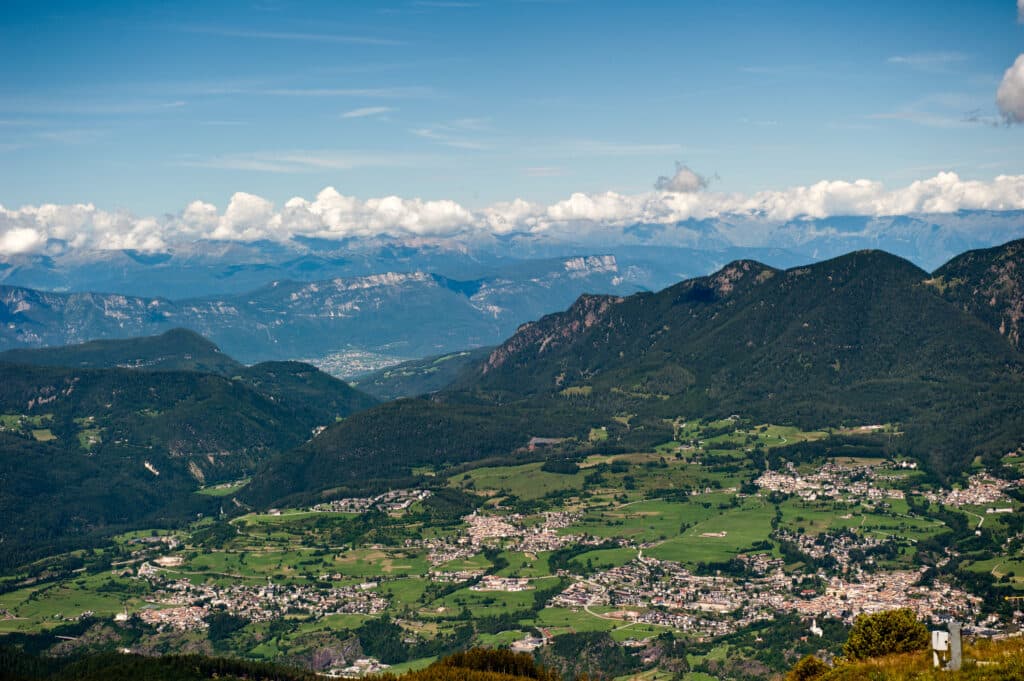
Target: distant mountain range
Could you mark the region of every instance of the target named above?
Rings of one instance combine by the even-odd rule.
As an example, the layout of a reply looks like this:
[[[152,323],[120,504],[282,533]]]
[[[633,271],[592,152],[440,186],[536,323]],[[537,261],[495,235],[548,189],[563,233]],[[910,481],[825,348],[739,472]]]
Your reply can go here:
[[[639,224],[612,231],[582,232],[572,240],[544,233],[474,234],[460,237],[402,239],[384,236],[334,241],[297,237],[285,242],[192,242],[162,253],[127,251],[82,252],[55,240],[42,255],[3,256],[0,261],[0,348],[55,346],[95,339],[157,334],[175,327],[187,327],[209,338],[241,362],[296,359],[310,361],[339,377],[357,376],[398,362],[500,343],[522,323],[564,308],[583,293],[624,295],[659,290],[678,281],[708,274],[737,259],[750,259],[783,269],[863,248],[882,249],[930,269],[968,249],[985,247],[1024,235],[1024,211],[963,211],[952,214],[885,217],[798,218],[781,224],[752,215],[729,215],[668,225]]]
[[[865,216],[801,217],[779,222],[755,213],[729,214],[668,224],[635,224],[614,228],[580,224],[578,230],[496,233],[471,232],[449,237],[395,237],[384,235],[333,240],[297,236],[283,241],[198,241],[177,243],[162,253],[125,250],[83,251],[62,240],[50,240],[41,254],[0,255],[0,284],[51,291],[98,292],[177,299],[247,293],[275,281],[313,281],[364,276],[389,272],[428,272],[459,280],[474,280],[504,271],[511,277],[523,262],[566,258],[582,254],[609,254],[617,257],[622,277],[640,288],[656,290],[680,280],[709,273],[734,260],[747,257],[781,268],[834,257],[857,249],[879,249],[901,256],[930,271],[966,250],[990,247],[1024,236],[1024,211],[960,211],[953,213],[871,217]]]
[[[0,348],[53,346],[96,339],[156,334],[175,327],[187,327],[215,341],[229,354],[245,362],[305,358],[341,376],[407,359],[497,343],[524,321],[565,306],[583,292],[614,290],[633,293],[637,287],[623,279],[614,256],[590,256],[522,264],[513,271],[473,280],[457,280],[420,271],[404,273],[390,272],[359,277],[311,282],[276,281],[251,293],[180,300],[91,293],[54,293],[0,286]]]

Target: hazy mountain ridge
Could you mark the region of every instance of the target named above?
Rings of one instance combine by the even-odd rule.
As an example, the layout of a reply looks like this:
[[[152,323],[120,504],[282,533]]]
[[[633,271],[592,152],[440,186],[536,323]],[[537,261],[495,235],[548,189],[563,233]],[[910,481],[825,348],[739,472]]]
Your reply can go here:
[[[0,330],[0,345],[34,347],[157,333],[176,327],[187,327],[215,341],[227,353],[244,361],[321,357],[349,347],[372,349],[387,347],[390,354],[419,357],[495,343],[512,332],[519,323],[570,301],[585,290],[637,290],[620,277],[615,259],[610,256],[591,256],[531,263],[523,272],[511,271],[476,280],[455,280],[421,271],[384,273],[311,282],[276,281],[248,294],[175,301],[89,293],[54,293],[0,286],[0,315],[6,323]]]

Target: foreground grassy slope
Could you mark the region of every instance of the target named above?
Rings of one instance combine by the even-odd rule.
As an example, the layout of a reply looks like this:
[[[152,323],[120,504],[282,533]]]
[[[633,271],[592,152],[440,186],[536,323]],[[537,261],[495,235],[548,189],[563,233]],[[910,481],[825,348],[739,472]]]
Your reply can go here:
[[[930,653],[912,653],[883,657],[860,662],[840,664],[814,681],[1011,681],[1024,678],[1024,640],[1018,638],[997,642],[982,640],[965,646],[963,668],[957,672],[940,671],[933,667]]]

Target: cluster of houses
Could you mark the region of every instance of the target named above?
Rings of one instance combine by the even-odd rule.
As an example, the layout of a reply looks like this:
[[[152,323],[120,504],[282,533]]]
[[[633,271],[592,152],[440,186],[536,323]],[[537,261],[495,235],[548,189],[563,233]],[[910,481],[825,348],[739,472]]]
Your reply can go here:
[[[352,586],[334,586],[327,588],[294,584],[285,585],[269,582],[259,585],[236,583],[223,586],[213,583],[196,585],[185,579],[163,581],[151,600],[154,607],[141,610],[138,616],[155,625],[167,625],[176,629],[191,629],[205,626],[202,620],[213,611],[222,610],[253,621],[267,621],[279,618],[288,613],[299,613],[319,617],[334,614],[355,614],[374,615],[382,613],[388,607],[388,599],[371,589],[377,585],[373,582]],[[159,578],[158,574],[148,573],[152,577]],[[159,606],[175,606],[168,609]]]
[[[514,546],[514,550],[530,554],[546,551],[553,551],[572,544],[586,543],[586,538],[576,535],[559,533],[561,530],[579,521],[582,517],[582,513],[559,511],[557,512],[544,512],[542,521],[538,524],[524,528],[520,537]]]
[[[528,579],[524,578],[518,578],[500,577],[492,575],[485,575],[479,582],[470,587],[471,590],[478,591],[490,591],[517,592],[529,590],[533,588],[530,584]]]
[[[405,510],[415,503],[426,499],[433,493],[429,490],[419,489],[398,489],[371,497],[344,498],[312,506],[312,511],[323,512],[364,513],[374,509],[384,512],[395,512]]]
[[[520,514],[502,515],[476,512],[462,518],[467,526],[465,532],[457,538],[433,538],[420,540],[406,539],[405,548],[426,548],[429,563],[436,567],[453,561],[471,558],[479,553],[483,547],[499,545],[506,540],[512,540],[509,549],[530,554],[551,551],[570,545],[599,543],[595,538],[559,533],[565,528],[580,520],[582,514],[559,511],[543,513],[539,523],[527,524]]]
[[[830,616],[850,621],[858,614],[871,613],[898,608],[910,608],[922,619],[935,620],[952,615],[962,620],[969,617],[979,609],[981,599],[953,586],[937,582],[929,586],[919,585],[920,578],[926,568],[916,570],[879,572],[868,576],[863,574],[860,580],[849,580],[839,577],[829,579],[824,592],[809,599],[799,599],[792,602],[792,609],[804,615]]]
[[[522,530],[517,526],[523,519],[518,513],[505,516],[479,513],[475,511],[471,514],[466,516],[462,519],[467,525],[465,536],[460,539],[475,547],[479,547],[493,543],[491,540],[498,540],[507,538],[518,537],[522,534]]]
[[[911,608],[922,618],[936,620],[945,616],[968,617],[978,610],[980,599],[949,585],[920,586],[921,571],[893,571],[828,578],[823,574],[795,577],[782,571],[781,561],[762,554],[742,558],[762,571],[759,576],[696,575],[677,563],[640,557],[624,565],[606,570],[586,579],[579,579],[551,600],[550,606],[586,610],[597,616],[661,625],[692,632],[702,638],[724,635],[758,621],[771,619],[778,613],[794,612],[809,617],[827,616],[851,621],[858,614],[904,607]],[[592,608],[601,606],[603,612],[595,614]]]
[[[906,494],[901,490],[886,488],[875,485],[877,464],[841,464],[831,459],[810,474],[802,475],[791,462],[787,462],[784,471],[767,470],[755,480],[755,484],[762,489],[795,495],[806,501],[815,501],[819,499],[839,499],[857,501],[867,500],[876,502],[888,499],[904,499]],[[891,464],[885,463],[880,467],[887,467]]]
[[[848,572],[876,562],[872,556],[866,555],[854,561],[851,552],[867,553],[882,546],[898,541],[896,537],[881,537],[867,533],[855,533],[851,531],[830,532],[813,535],[788,531],[780,528],[773,533],[773,537],[779,540],[791,543],[798,547],[800,552],[814,559],[830,557],[835,560],[837,569],[843,572]]]
[[[182,631],[201,629],[206,629],[208,625],[205,619],[209,614],[209,609],[196,606],[180,606],[168,608],[144,608],[137,613],[139,618],[144,622],[159,629],[174,629]]]
[[[438,538],[422,540],[406,539],[405,544],[406,549],[419,546],[427,549],[427,557],[430,564],[436,567],[457,560],[463,560],[473,557],[479,552],[479,548],[472,545],[464,537],[455,541],[445,538]]]
[[[383,673],[390,668],[390,665],[382,663],[375,658],[370,657],[368,658],[358,658],[350,665],[346,667],[334,668],[320,674],[321,675],[330,678],[344,678],[349,679],[356,678]]]
[[[1008,499],[1004,491],[1015,484],[984,473],[979,473],[970,477],[966,488],[954,489],[948,491],[932,492],[925,493],[925,497],[930,501],[956,507],[967,506],[988,506],[999,507],[998,512],[1012,512],[1008,505]]]

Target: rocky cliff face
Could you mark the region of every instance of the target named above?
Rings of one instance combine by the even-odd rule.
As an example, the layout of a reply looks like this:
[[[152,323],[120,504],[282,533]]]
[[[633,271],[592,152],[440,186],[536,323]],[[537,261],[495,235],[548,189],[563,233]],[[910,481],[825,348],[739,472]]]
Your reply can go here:
[[[524,362],[541,355],[548,351],[569,345],[590,329],[607,319],[609,311],[624,300],[620,297],[589,295],[583,295],[564,313],[549,315],[536,322],[531,322],[520,326],[514,335],[491,353],[480,371],[485,374],[502,367],[511,361]]]

